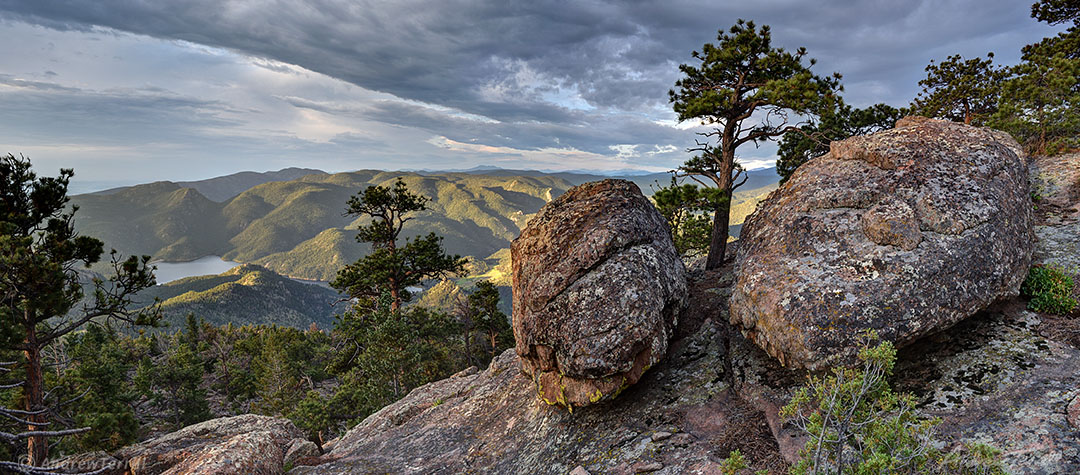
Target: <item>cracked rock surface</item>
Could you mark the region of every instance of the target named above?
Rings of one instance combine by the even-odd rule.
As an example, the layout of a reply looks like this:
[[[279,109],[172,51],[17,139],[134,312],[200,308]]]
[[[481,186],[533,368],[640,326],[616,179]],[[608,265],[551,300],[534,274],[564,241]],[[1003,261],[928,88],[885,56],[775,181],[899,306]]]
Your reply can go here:
[[[532,377],[538,394],[546,403],[572,408],[606,401],[637,381],[645,371],[663,358],[686,300],[686,271],[676,252],[664,219],[633,182],[610,179],[576,186],[542,208],[511,246],[513,266],[513,328],[524,372]]]
[[[744,225],[736,259],[737,276],[731,301],[731,319],[749,338],[787,366],[815,370],[853,361],[860,333],[870,328],[901,346],[931,332],[952,326],[1001,298],[1017,294],[1032,259],[1032,211],[1026,163],[1014,141],[999,131],[913,116],[900,121],[894,129],[832,143],[830,152],[803,165],[749,217]]]

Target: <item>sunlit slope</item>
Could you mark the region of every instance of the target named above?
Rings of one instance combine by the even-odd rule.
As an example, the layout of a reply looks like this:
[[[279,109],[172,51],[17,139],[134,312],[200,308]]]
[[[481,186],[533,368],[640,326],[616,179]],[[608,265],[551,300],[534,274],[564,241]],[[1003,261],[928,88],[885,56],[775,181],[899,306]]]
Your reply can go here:
[[[410,190],[430,198],[427,210],[415,214],[405,227],[403,238],[435,232],[443,237],[448,252],[483,258],[507,246],[541,206],[573,185],[555,176],[493,176],[464,173],[424,174],[367,170],[329,175],[308,175],[296,180],[265,183],[251,188],[221,204],[201,196],[196,190],[165,182],[137,186],[112,194],[78,195],[74,200],[80,207],[77,224],[80,232],[103,239],[107,245],[128,254],[148,254],[163,260],[188,260],[213,254],[240,262],[256,262],[279,273],[298,278],[330,280],[341,267],[366,253],[367,247],[355,242],[355,229],[367,220],[343,215],[347,198],[372,185],[391,186],[398,177],[404,179]]]
[[[338,292],[325,287],[293,281],[256,265],[247,264],[219,275],[190,277],[150,288],[139,294],[140,302],[151,302],[155,296],[162,300],[162,309],[170,330],[182,327],[187,314],[191,313],[216,325],[229,323],[240,324],[276,324],[306,329],[313,322],[323,329],[332,325],[334,315],[341,312],[342,306],[334,307],[339,298]]]

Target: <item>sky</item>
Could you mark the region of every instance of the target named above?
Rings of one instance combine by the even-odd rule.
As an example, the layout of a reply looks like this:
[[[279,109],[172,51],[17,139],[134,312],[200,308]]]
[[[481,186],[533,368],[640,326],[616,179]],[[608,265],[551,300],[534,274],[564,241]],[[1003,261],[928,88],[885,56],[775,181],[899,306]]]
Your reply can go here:
[[[246,170],[265,171],[297,166],[336,172],[363,169],[465,169],[477,166],[549,170],[670,170],[684,161],[702,125],[695,122],[678,123],[666,95],[679,77],[678,64],[692,62],[690,53],[741,18],[772,26],[773,44],[792,50],[805,45],[819,75],[842,72],[845,101],[859,107],[881,102],[905,107],[918,91],[926,64],[957,53],[969,58],[993,51],[999,64],[1016,64],[1021,46],[1062,31],[1029,18],[1030,3],[1022,0],[708,1],[554,1],[170,0],[0,0],[0,152],[29,155],[39,173],[53,175],[62,167],[77,171],[73,191],[161,180],[197,180]],[[750,169],[773,165],[775,145],[740,147],[738,156]]]

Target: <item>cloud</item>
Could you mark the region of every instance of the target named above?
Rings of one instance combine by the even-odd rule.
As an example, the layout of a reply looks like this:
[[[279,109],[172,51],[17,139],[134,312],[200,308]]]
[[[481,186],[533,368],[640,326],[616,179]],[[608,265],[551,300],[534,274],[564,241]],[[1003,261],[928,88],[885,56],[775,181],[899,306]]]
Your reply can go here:
[[[700,126],[676,123],[666,96],[678,76],[678,63],[691,61],[690,53],[741,17],[772,26],[774,44],[790,48],[806,45],[819,73],[843,72],[848,102],[861,106],[879,102],[906,105],[928,60],[958,53],[973,57],[993,50],[1002,62],[1016,61],[1020,46],[1059,31],[1028,19],[1028,2],[886,0],[808,2],[777,0],[755,2],[655,1],[570,2],[538,0],[353,1],[321,0],[184,0],[149,2],[143,0],[47,1],[0,0],[0,27],[21,41],[7,43],[0,59],[0,127],[11,127],[1,145],[27,138],[89,144],[152,143],[209,156],[212,143],[236,154],[229,161],[239,168],[260,158],[288,160],[278,147],[329,165],[413,164],[434,169],[441,163],[493,159],[551,161],[557,150],[574,150],[579,160],[668,168],[682,161]],[[749,160],[769,160],[775,147],[738,151]],[[19,126],[17,113],[39,116]]]

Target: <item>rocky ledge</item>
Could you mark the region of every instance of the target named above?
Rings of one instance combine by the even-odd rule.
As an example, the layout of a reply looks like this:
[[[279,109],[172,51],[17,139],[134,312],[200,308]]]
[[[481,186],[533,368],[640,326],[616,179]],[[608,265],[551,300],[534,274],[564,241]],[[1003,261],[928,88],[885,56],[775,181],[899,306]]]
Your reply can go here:
[[[616,398],[570,412],[543,403],[515,351],[504,352],[486,370],[471,369],[419,388],[371,416],[338,439],[326,443],[327,453],[318,457],[289,422],[255,415],[209,421],[111,454],[88,454],[71,466],[115,466],[133,473],[278,473],[291,465],[291,474],[400,473],[575,473],[718,473],[720,461],[732,450],[740,450],[754,469],[783,473],[803,440],[777,413],[806,378],[806,370],[785,368],[729,322],[728,304],[736,276],[730,266],[715,272],[689,272],[689,306],[680,316],[664,358]],[[900,350],[893,386],[917,395],[922,413],[944,418],[937,433],[948,452],[963,442],[985,441],[1001,449],[1004,466],[1012,473],[1080,473],[1080,350],[1072,337],[1080,332],[1079,316],[1055,317],[1028,312],[1023,301],[1009,297],[951,327],[928,333]],[[1076,225],[1080,199],[1080,154],[1033,162],[1030,177],[1055,183],[1037,200],[1035,262],[1065,262],[1076,255],[1077,235],[1062,231]]]
[[[111,455],[101,452],[85,454],[60,461],[57,466],[89,471],[104,469],[104,475],[146,475],[169,474],[207,475],[231,473],[236,474],[269,475],[284,473],[286,468],[303,458],[319,454],[316,445],[304,438],[303,433],[288,420],[258,415],[247,414],[202,422],[145,442],[123,448]]]

